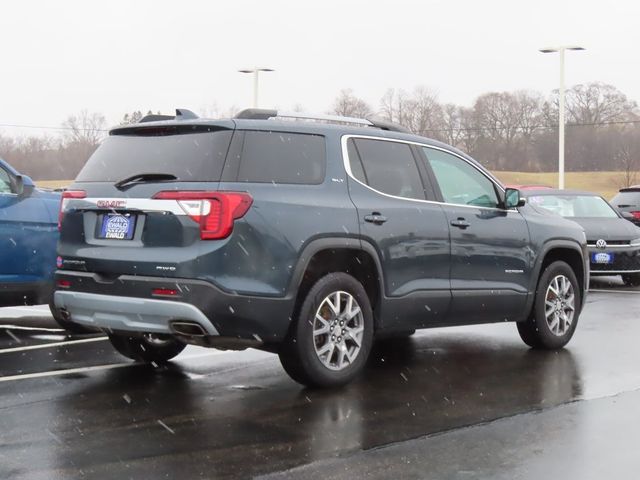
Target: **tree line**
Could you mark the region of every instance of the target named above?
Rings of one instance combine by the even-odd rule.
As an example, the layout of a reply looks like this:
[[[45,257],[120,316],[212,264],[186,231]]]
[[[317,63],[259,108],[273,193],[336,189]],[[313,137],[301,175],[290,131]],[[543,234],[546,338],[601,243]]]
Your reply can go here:
[[[498,171],[517,171],[540,172],[557,170],[558,146],[558,91],[553,92],[548,98],[534,91],[492,92],[480,95],[470,107],[438,102],[438,96],[428,89],[420,87],[411,92],[391,89],[387,91],[376,108],[359,98],[350,90],[343,90],[335,101],[332,112],[338,115],[365,117],[376,115],[409,128],[412,132],[432,138],[457,147],[478,160],[490,169]],[[614,86],[598,82],[573,86],[566,91],[565,159],[567,171],[626,171],[630,177],[640,168],[640,112],[637,104]],[[630,183],[635,179],[629,177],[624,183]]]
[[[557,171],[558,139],[558,91],[546,96],[534,91],[494,92],[481,94],[470,107],[440,102],[436,93],[424,87],[418,87],[411,91],[389,89],[376,105],[369,104],[349,89],[341,90],[328,113],[354,117],[378,117],[401,124],[413,132],[457,147],[478,160],[490,169],[498,171]],[[623,172],[621,184],[629,184],[640,180],[635,174],[640,168],[640,111],[637,104],[614,86],[598,82],[569,87],[566,92],[566,170],[571,171],[602,171],[613,170]],[[39,180],[73,178],[107,132],[106,118],[101,114],[84,111],[68,118],[60,127],[61,136],[42,135],[16,138],[0,133],[0,155],[20,170]],[[124,114],[121,123],[136,123],[143,115],[142,110]],[[304,110],[298,105],[295,110]]]

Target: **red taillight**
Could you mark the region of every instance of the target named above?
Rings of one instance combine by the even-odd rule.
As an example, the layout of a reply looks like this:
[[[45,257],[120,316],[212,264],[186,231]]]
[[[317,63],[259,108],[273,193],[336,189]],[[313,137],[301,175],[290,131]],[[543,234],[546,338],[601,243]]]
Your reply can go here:
[[[198,191],[161,191],[155,195],[153,199],[176,200],[186,214],[200,225],[201,240],[226,238],[231,234],[235,220],[244,216],[252,204],[252,198],[247,192],[220,192]]]
[[[168,296],[174,296],[178,295],[178,291],[176,289],[162,288],[155,288],[151,291],[153,295]]]
[[[70,288],[71,286],[71,281],[63,279],[61,279],[56,282],[56,286],[59,288]]]
[[[65,209],[66,205],[68,199],[81,199],[86,198],[86,192],[82,190],[67,190],[62,193],[60,204],[58,224],[58,230],[60,230]]]
[[[630,212],[633,217],[637,219],[640,219],[640,211],[632,211]]]

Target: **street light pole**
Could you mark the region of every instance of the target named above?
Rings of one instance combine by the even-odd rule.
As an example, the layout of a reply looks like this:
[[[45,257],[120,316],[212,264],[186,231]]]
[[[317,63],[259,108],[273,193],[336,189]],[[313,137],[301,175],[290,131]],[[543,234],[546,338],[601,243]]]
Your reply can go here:
[[[258,109],[259,102],[258,104],[259,86],[259,72],[273,72],[275,69],[265,68],[260,68],[256,67],[252,69],[242,69],[237,72],[244,73],[249,73],[253,74],[253,107]]]
[[[559,47],[551,47],[538,50],[543,53],[553,53],[558,52],[560,57],[560,77],[559,100],[559,143],[558,166],[559,172],[558,189],[564,189],[565,185],[565,50],[586,50],[582,47],[576,46],[561,46]]]

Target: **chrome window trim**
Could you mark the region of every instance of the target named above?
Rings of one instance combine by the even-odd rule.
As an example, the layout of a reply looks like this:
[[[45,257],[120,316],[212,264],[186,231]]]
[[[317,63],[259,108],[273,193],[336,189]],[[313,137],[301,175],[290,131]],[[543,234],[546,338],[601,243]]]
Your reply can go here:
[[[589,248],[596,249],[600,251],[605,251],[609,249],[622,248],[637,248],[638,246],[633,245],[629,244],[617,245],[609,245],[608,243],[606,247],[602,249],[596,246],[596,244],[592,244],[588,243],[587,246]]]
[[[605,270],[595,270],[591,269],[590,272],[592,274],[599,274],[597,275],[603,274],[603,276],[613,275],[617,275],[633,273],[640,273],[640,270],[613,270],[609,271]]]
[[[88,198],[78,199],[66,198],[65,201],[63,211],[74,209],[78,210],[125,211],[132,210],[146,212],[169,212],[175,215],[186,215],[185,211],[182,209],[177,201],[173,199],[132,198],[126,197],[90,197]],[[112,208],[98,206],[98,202],[117,204],[117,202],[125,202],[124,206],[119,206]]]
[[[451,203],[436,201],[416,199],[396,196],[379,191],[365,184],[356,178],[351,171],[347,145],[348,140],[352,138],[358,138],[374,140],[400,143],[439,150],[452,155],[462,160],[475,169],[496,186],[504,193],[505,189],[500,185],[495,183],[493,179],[466,159],[447,149],[418,142],[364,135],[352,134],[348,134],[341,137],[343,164],[348,176],[357,183],[380,195],[387,197],[401,200],[432,204],[444,205],[467,208],[479,209],[504,212],[509,213],[519,213],[517,209],[510,209],[506,210],[501,208],[486,207]]]

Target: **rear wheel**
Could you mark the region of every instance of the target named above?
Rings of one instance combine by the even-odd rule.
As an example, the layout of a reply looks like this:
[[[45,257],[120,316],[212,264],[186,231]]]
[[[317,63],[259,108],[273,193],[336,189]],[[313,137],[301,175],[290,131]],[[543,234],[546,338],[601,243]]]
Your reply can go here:
[[[286,339],[279,352],[279,356],[284,369],[297,382],[310,387],[333,387],[346,384],[359,374],[364,367],[370,352],[373,339],[373,316],[369,299],[361,283],[346,273],[331,273],[318,280],[308,292]]]
[[[114,348],[121,354],[133,360],[140,361],[162,363],[172,359],[182,352],[187,345],[168,335],[146,334],[139,336],[131,336],[112,334],[108,336]]]
[[[579,284],[573,271],[569,265],[562,261],[556,261],[547,266],[541,275],[538,284],[532,312],[528,320],[517,324],[518,331],[523,341],[532,348],[545,349],[559,349],[566,345],[572,337],[577,325],[581,300],[581,293]]]
[[[625,284],[625,285],[632,286],[639,286],[640,284],[640,274],[636,273],[632,273],[634,274],[624,274],[622,275],[622,279]]]

